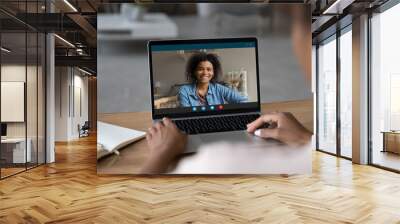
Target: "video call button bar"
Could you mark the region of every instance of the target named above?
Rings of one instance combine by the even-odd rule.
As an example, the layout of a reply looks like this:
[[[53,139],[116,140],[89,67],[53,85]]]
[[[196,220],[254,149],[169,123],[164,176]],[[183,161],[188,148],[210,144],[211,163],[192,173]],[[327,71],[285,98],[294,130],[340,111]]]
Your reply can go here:
[[[212,105],[208,106],[196,106],[192,107],[192,112],[203,111],[212,110],[210,111],[219,110],[223,110],[224,108],[224,106],[222,105]]]

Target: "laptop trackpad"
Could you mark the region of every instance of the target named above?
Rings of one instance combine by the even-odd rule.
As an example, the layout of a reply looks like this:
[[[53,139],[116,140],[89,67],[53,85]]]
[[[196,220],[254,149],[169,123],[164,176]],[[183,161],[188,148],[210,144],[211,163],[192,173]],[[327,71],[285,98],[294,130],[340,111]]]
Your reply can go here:
[[[261,146],[281,144],[276,141],[270,140],[266,140],[248,133],[247,131],[233,131],[231,132],[223,132],[211,133],[195,135],[189,135],[188,140],[188,144],[186,149],[184,153],[192,153],[197,151],[202,146],[219,142],[240,143],[248,143],[255,146],[263,145]]]
[[[199,148],[200,148],[202,144],[202,139],[201,141],[200,135],[189,135],[188,138],[187,146],[184,152],[185,153],[192,153],[197,152]]]

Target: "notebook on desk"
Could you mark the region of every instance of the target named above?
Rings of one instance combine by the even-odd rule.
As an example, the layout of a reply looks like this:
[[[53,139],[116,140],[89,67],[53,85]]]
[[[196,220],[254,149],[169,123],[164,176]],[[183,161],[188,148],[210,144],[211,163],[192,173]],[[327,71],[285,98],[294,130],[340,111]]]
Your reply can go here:
[[[145,132],[140,131],[127,128],[111,124],[98,121],[97,124],[97,143],[98,141],[97,150],[97,160],[105,156],[112,154],[118,154],[118,150],[128,145],[145,137]]]

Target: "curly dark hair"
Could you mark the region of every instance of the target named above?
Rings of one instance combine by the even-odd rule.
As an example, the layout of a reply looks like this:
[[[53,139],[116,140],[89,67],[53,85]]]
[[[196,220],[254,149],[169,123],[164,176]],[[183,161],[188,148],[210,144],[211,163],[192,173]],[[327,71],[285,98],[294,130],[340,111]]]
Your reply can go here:
[[[222,75],[222,69],[221,64],[219,60],[219,58],[216,54],[201,52],[197,52],[199,53],[194,53],[190,58],[187,64],[186,71],[186,73],[187,79],[193,83],[197,80],[195,72],[199,63],[204,61],[208,61],[213,65],[213,69],[214,75],[212,79],[211,78],[211,82],[217,82],[219,77]]]

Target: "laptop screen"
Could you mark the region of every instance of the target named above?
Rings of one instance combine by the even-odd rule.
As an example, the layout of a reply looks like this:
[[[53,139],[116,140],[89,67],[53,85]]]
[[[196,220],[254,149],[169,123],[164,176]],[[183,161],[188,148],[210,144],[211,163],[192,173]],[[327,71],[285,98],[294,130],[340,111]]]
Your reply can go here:
[[[250,112],[260,112],[258,73],[258,61],[257,42],[256,38],[230,38],[225,39],[182,40],[156,41],[149,41],[149,57],[151,81],[153,119],[158,119],[165,116],[172,117],[183,117],[222,114]]]

